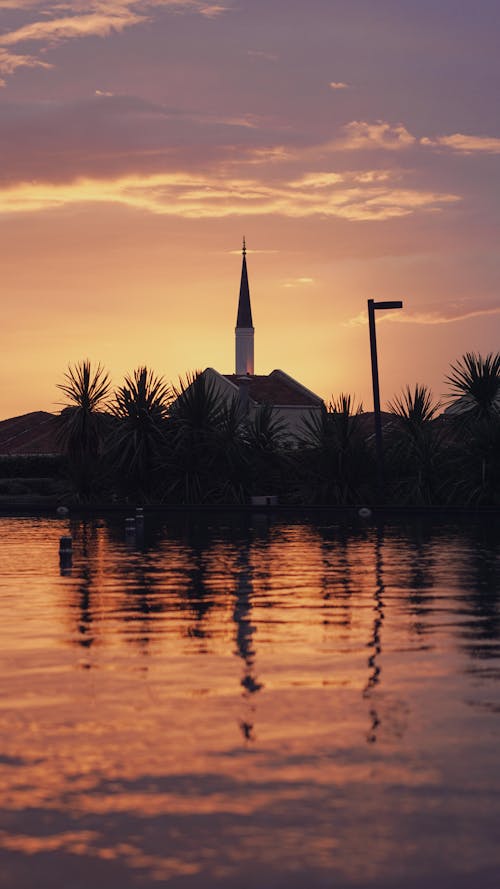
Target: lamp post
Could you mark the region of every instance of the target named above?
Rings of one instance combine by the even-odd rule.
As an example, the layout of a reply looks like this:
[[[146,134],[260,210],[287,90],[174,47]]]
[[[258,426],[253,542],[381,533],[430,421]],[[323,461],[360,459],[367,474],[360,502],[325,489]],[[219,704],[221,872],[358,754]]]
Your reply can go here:
[[[373,395],[377,469],[377,484],[379,500],[382,502],[384,498],[384,474],[382,428],[380,402],[377,349],[376,341],[375,310],[380,309],[401,309],[403,305],[402,301],[375,301],[369,298],[368,303],[368,311],[370,342]]]

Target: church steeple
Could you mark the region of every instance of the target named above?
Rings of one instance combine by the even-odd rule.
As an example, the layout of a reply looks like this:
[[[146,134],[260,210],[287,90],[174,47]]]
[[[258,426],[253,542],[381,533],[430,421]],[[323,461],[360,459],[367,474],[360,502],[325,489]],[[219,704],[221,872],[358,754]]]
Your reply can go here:
[[[246,245],[245,238],[243,238],[241,279],[239,295],[237,319],[235,331],[236,347],[236,375],[254,374],[254,331],[251,308],[246,257]]]

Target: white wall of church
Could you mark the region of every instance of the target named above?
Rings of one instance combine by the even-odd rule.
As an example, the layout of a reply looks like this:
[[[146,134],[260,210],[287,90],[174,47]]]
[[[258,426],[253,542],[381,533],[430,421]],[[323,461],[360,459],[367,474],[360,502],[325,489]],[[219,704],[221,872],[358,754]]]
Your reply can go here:
[[[239,375],[250,374],[254,374],[254,328],[235,328],[235,373]]]

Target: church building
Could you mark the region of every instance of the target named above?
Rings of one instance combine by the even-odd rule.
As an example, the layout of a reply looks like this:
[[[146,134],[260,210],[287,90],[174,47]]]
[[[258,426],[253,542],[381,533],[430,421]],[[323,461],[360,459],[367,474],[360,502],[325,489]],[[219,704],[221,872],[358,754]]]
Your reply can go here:
[[[213,368],[207,368],[203,373],[213,384],[216,389],[229,401],[238,398],[246,405],[250,418],[262,403],[272,406],[277,419],[281,420],[286,428],[290,444],[296,442],[303,434],[303,421],[313,413],[320,412],[323,404],[322,399],[282,370],[276,369],[268,374],[256,374],[254,364],[254,340],[255,330],[253,324],[248,277],[245,240],[243,240],[242,266],[235,333],[235,372],[231,374],[223,374]]]

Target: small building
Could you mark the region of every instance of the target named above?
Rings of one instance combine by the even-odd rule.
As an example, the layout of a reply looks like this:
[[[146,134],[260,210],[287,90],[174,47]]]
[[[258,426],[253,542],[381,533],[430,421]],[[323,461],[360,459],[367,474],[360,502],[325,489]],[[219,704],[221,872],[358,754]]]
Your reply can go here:
[[[270,405],[277,419],[283,423],[289,445],[295,445],[304,433],[303,423],[310,415],[321,411],[323,402],[321,398],[281,369],[274,369],[270,374],[255,374],[254,369],[254,342],[255,330],[253,324],[247,265],[245,240],[243,240],[242,266],[235,332],[235,373],[224,374],[211,367],[205,369],[202,373],[218,392],[230,402],[236,398],[246,407],[250,420],[261,405]]]

